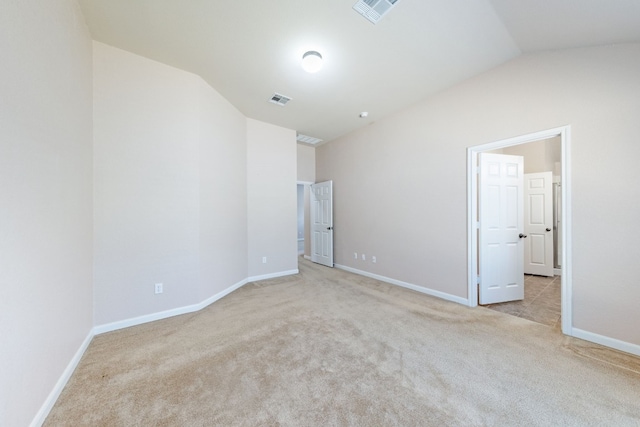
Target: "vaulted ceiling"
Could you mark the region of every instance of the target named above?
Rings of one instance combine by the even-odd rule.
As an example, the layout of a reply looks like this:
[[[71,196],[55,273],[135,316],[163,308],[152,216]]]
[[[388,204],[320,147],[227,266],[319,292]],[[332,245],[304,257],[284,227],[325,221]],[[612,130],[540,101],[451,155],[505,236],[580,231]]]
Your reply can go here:
[[[460,81],[483,72],[520,55],[537,51],[640,41],[640,0],[401,0],[375,25],[352,9],[357,0],[79,0],[94,39],[199,75],[248,117],[285,127],[328,141],[415,103]],[[309,50],[319,51],[324,59],[322,71],[308,74],[300,66],[302,55]],[[293,99],[283,107],[267,102],[276,91]],[[370,114],[365,119],[358,116],[364,110]]]

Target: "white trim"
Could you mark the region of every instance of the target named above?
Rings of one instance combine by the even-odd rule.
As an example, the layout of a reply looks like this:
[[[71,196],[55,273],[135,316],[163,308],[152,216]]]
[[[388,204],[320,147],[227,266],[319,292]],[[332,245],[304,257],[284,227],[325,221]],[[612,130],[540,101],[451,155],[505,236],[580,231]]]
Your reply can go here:
[[[35,427],[41,426],[43,424],[60,395],[76,368],[89,345],[95,334],[93,329],[92,329],[82,343],[63,372],[31,423],[30,426]]]
[[[201,310],[211,304],[248,283],[249,279],[245,279],[199,303],[187,306],[180,307],[173,309],[149,314],[101,325],[94,327],[94,334],[96,335],[146,323],[193,312]]]
[[[304,259],[311,261],[311,256],[307,255],[304,255]]]
[[[563,203],[562,216],[563,231],[562,240],[563,244],[562,263],[562,332],[567,335],[572,335],[572,241],[571,214],[571,183],[570,126],[566,126],[551,129],[467,148],[467,207],[468,275],[468,306],[473,307],[477,306],[478,296],[477,276],[478,272],[477,226],[477,187],[478,179],[476,167],[479,153],[486,151],[527,143],[559,136],[561,140],[562,158],[562,199]]]
[[[336,268],[367,277],[368,277],[394,285],[413,290],[425,294],[449,301],[464,305],[468,305],[467,299],[439,291],[434,290],[413,284],[390,278],[339,264],[335,264]]]
[[[285,276],[298,274],[300,270],[296,269],[294,270],[290,270],[286,271],[267,274],[266,275],[254,276],[247,278],[247,282],[253,282],[257,281],[270,279]]]
[[[575,328],[573,328],[573,336],[578,338],[598,344],[618,350],[638,356],[640,356],[640,345],[635,344],[615,339]]]
[[[554,268],[554,276],[562,276],[562,269],[560,268]]]
[[[562,162],[561,185],[562,199],[562,247],[563,247],[561,264],[562,268],[562,293],[561,297],[562,301],[562,314],[561,325],[563,333],[573,336],[573,317],[572,266],[572,197],[571,188],[572,184],[571,179],[571,130],[570,125],[562,128],[561,136]]]

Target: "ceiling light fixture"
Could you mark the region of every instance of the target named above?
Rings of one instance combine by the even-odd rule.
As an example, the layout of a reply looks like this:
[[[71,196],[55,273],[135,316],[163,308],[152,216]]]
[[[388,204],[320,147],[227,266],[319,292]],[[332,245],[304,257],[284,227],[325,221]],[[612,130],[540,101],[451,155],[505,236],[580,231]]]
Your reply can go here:
[[[319,52],[315,51],[307,51],[302,58],[302,68],[306,71],[310,73],[315,73],[321,69],[322,65],[322,56]]]

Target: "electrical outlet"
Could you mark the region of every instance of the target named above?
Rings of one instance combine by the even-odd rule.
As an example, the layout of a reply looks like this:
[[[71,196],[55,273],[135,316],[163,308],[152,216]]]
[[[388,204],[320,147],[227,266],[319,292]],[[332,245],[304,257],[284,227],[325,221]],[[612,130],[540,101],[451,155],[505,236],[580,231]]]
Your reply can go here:
[[[163,284],[161,283],[156,283],[155,286],[155,294],[159,294],[163,293]]]
[[[357,252],[354,252],[354,259],[358,260],[356,259],[358,259],[358,255]]]
[[[267,258],[266,256],[262,258],[262,263],[266,264],[267,262]]]
[[[377,261],[377,260],[376,256],[372,256],[371,259],[372,263],[376,263]]]
[[[363,261],[366,261],[366,255],[364,254],[362,254],[361,257]]]

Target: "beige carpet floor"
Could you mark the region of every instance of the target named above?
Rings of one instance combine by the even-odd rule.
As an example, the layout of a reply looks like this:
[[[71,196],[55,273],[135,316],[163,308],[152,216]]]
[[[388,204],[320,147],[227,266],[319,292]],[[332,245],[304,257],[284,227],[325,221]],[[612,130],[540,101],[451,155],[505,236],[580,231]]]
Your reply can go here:
[[[480,307],[472,309],[342,271],[316,265],[301,259],[299,275],[248,284],[202,311],[96,336],[46,421],[45,426],[593,426],[640,426],[640,359],[559,334],[557,330],[530,321]]]

